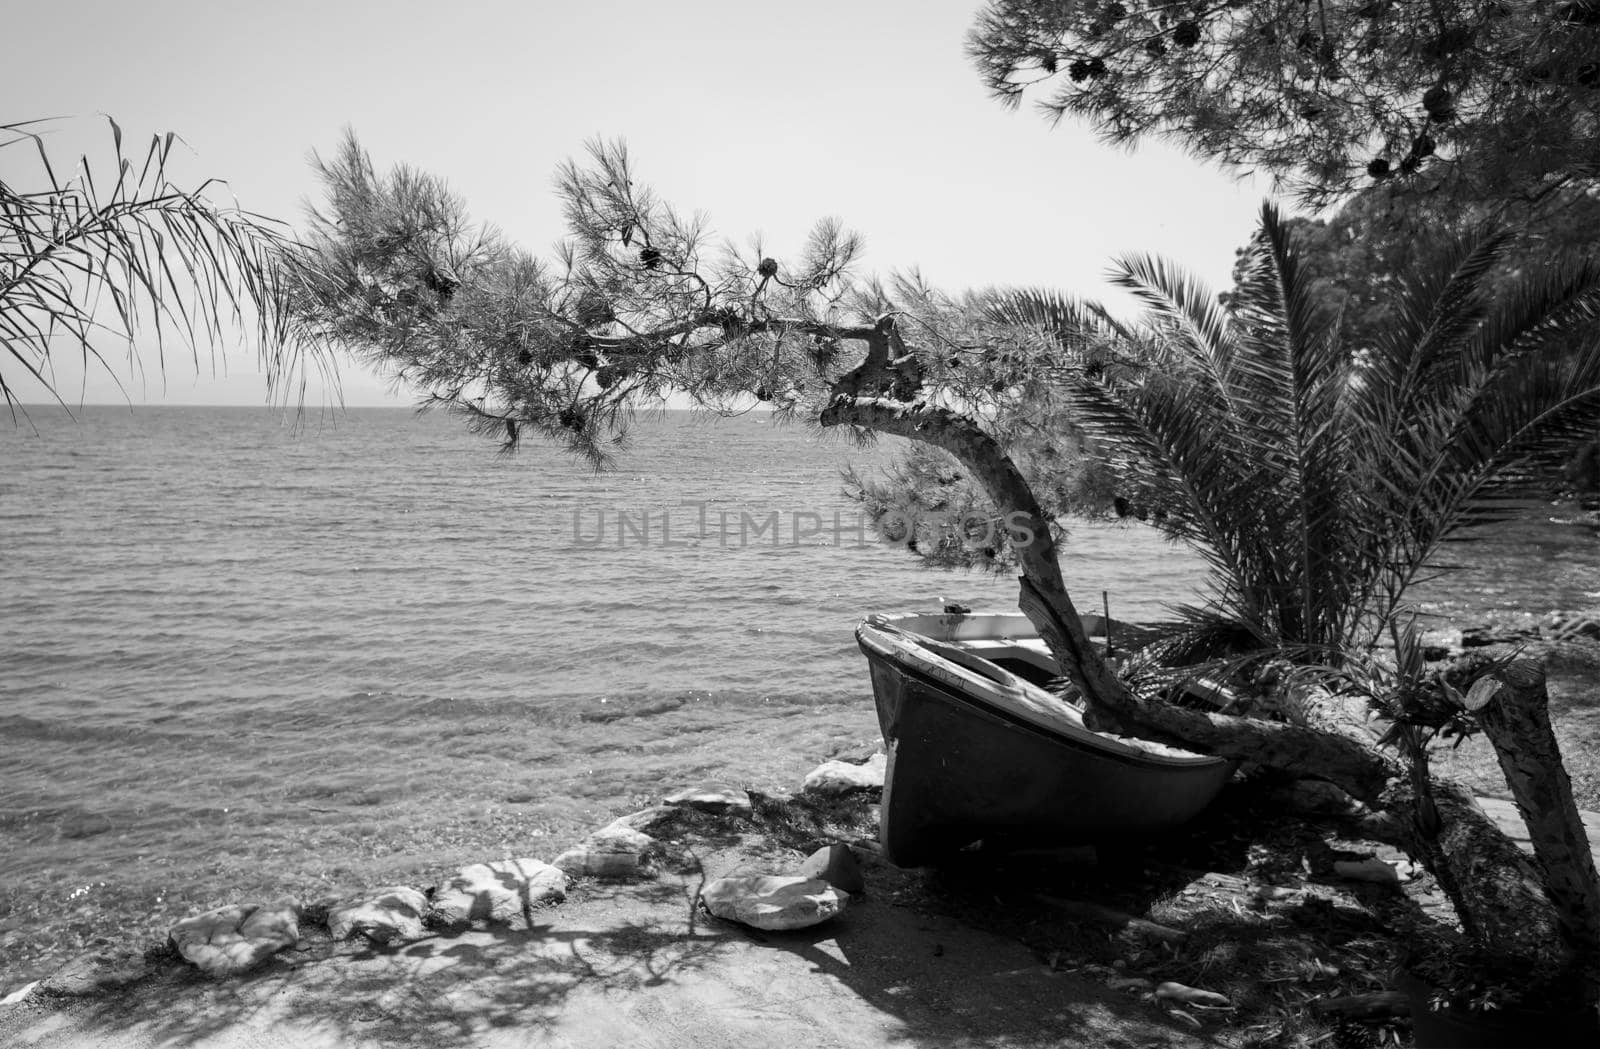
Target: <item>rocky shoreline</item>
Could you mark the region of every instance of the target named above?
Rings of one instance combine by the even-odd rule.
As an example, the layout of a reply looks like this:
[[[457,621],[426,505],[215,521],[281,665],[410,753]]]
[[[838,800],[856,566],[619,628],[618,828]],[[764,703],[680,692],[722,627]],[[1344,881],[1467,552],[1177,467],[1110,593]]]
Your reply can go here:
[[[663,797],[659,805],[619,817],[546,863],[533,857],[509,858],[466,865],[437,887],[394,885],[337,899],[251,901],[219,908],[180,920],[170,931],[165,944],[149,947],[113,946],[75,958],[49,976],[19,988],[0,1001],[0,1007],[24,1004],[37,997],[62,998],[115,992],[181,962],[212,978],[239,976],[258,968],[279,952],[298,947],[304,932],[324,933],[333,940],[386,946],[410,943],[438,931],[496,924],[532,928],[536,911],[562,903],[573,881],[634,882],[652,879],[663,865],[681,861],[683,833],[706,820],[748,822],[753,814],[752,794],[739,788],[713,785],[682,788]],[[863,887],[854,854],[847,845],[827,842],[794,872],[777,871],[717,879],[704,886],[700,902],[709,913],[764,929],[803,928],[837,915]],[[836,760],[825,762],[806,777],[800,794],[814,800],[881,793],[885,764],[881,753],[860,764]]]
[[[916,904],[919,875],[890,868],[876,857],[875,802],[881,787],[882,760],[823,765],[795,795],[778,797],[715,785],[679,791],[596,831],[550,863],[518,858],[470,865],[431,889],[401,886],[340,900],[243,904],[184,919],[160,946],[143,950],[108,945],[9,997],[0,1009],[0,1044],[52,1049],[89,1044],[136,1049],[175,1044],[257,1049],[409,1044],[439,1046],[647,1044],[660,1047],[836,1045],[1041,1045],[1073,1027],[1111,1034],[1117,1044],[1196,1046],[1202,1044],[1158,1010],[1040,960],[1013,936],[988,932]]]

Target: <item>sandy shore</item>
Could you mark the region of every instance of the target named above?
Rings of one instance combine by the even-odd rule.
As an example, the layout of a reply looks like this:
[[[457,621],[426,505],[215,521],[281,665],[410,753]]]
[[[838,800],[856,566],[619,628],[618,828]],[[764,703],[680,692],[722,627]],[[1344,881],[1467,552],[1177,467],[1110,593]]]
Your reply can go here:
[[[256,1049],[413,1045],[450,1047],[551,1046],[761,1047],[824,1046],[1197,1046],[1210,1041],[1171,1014],[1082,976],[1058,971],[1021,943],[918,908],[914,894],[896,893],[898,873],[865,855],[868,887],[840,917],[806,931],[761,932],[711,917],[693,905],[699,888],[711,876],[792,869],[804,853],[751,820],[707,819],[676,843],[681,862],[650,880],[624,885],[580,880],[563,904],[535,910],[530,922],[437,933],[394,949],[305,931],[301,942],[246,976],[213,981],[176,959],[165,959],[127,987],[81,997],[32,996],[0,1011],[0,1044],[21,1049],[200,1047]]]

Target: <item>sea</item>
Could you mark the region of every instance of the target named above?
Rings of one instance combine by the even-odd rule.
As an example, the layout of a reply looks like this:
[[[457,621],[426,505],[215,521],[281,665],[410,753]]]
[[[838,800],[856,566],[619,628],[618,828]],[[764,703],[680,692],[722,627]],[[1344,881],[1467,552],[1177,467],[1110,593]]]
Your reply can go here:
[[[881,470],[900,447],[894,439],[866,448],[756,414],[724,419],[674,411],[643,418],[608,473],[537,442],[508,457],[448,416],[384,407],[290,417],[262,408],[85,407],[72,413],[40,407],[0,424],[0,995],[100,940],[158,939],[170,922],[210,906],[290,895],[311,900],[386,883],[433,884],[463,863],[514,856],[549,859],[588,830],[684,785],[718,781],[777,793],[796,789],[808,768],[833,755],[866,756],[878,740],[868,677],[852,628],[869,611],[936,610],[949,600],[980,608],[1015,608],[1014,579],[927,569],[902,548],[877,540],[841,489],[844,469]],[[1522,519],[1449,553],[1459,568],[1425,594],[1441,622],[1469,621],[1487,611],[1588,608],[1600,603],[1600,550],[1590,518],[1569,505],[1529,503]],[[1130,621],[1165,618],[1168,603],[1194,600],[1206,581],[1200,558],[1138,524],[1074,522],[1062,566],[1079,603]]]

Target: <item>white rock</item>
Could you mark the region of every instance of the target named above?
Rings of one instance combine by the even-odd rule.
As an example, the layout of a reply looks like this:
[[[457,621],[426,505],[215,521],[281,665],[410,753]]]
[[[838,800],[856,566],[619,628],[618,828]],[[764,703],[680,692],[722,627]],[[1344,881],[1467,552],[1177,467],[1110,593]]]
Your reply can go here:
[[[1154,992],[1156,998],[1183,1002],[1192,1005],[1213,1008],[1231,1008],[1231,1000],[1219,993],[1186,985],[1173,981],[1166,981],[1157,986]]]
[[[37,980],[26,984],[0,999],[0,1007],[15,1005],[20,1003],[35,991],[40,985],[42,981]]]
[[[614,823],[591,835],[577,846],[564,852],[554,860],[554,866],[569,875],[611,879],[626,879],[649,874],[648,861],[660,850],[655,838],[624,824]]]
[[[392,886],[335,905],[328,910],[327,922],[330,934],[338,941],[359,933],[376,942],[407,941],[421,938],[424,934],[422,917],[428,906],[426,898],[419,890],[406,886]]]
[[[877,754],[861,765],[838,761],[828,761],[817,767],[805,777],[802,790],[807,793],[835,796],[858,791],[881,790],[884,784],[887,766],[887,755]]]
[[[749,816],[752,810],[751,798],[743,789],[713,784],[680,789],[662,799],[666,805],[690,808],[716,815],[732,815]]]
[[[688,808],[674,805],[658,805],[617,818],[603,830],[608,831],[615,828],[624,828],[640,832],[659,839],[668,837],[683,829],[692,817]]]
[[[448,923],[460,925],[473,921],[511,923],[528,919],[530,909],[535,906],[559,902],[564,899],[567,877],[562,871],[537,859],[522,858],[468,866],[461,869],[452,880],[439,890],[432,902],[432,911]]]
[[[169,932],[169,938],[181,956],[210,976],[224,976],[248,971],[278,951],[298,943],[298,906],[289,902],[227,906],[179,921]]]
[[[702,890],[701,898],[708,911],[714,915],[765,930],[783,930],[804,928],[821,923],[839,914],[847,904],[850,895],[819,879],[775,876],[746,876],[716,879]]]

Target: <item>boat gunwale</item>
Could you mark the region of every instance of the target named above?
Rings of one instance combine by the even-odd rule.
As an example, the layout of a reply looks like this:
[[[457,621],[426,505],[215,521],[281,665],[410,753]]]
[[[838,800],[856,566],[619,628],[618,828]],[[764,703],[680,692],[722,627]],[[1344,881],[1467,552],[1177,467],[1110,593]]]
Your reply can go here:
[[[885,623],[864,622],[856,628],[857,644],[869,654],[891,662],[898,672],[911,674],[957,704],[964,704],[978,713],[987,714],[1008,726],[1021,728],[1056,742],[1068,742],[1090,748],[1103,755],[1131,763],[1175,770],[1188,769],[1201,770],[1228,763],[1228,759],[1196,753],[1159,754],[1070,721],[1046,725],[985,698],[984,693],[995,693],[1006,685],[983,677],[918,642],[915,632],[898,630]],[[1076,713],[1075,707],[996,665],[994,670],[1018,682],[1013,688],[1036,691]],[[967,653],[971,658],[992,662],[974,653]],[[925,668],[918,665],[919,661],[930,665]]]

